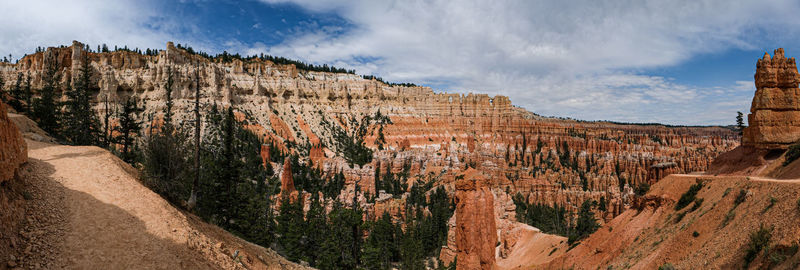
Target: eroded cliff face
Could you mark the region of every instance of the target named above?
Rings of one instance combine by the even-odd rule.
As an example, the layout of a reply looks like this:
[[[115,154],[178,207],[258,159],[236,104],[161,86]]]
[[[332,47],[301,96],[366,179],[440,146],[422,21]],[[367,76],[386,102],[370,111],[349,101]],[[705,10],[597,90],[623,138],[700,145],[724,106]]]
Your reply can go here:
[[[341,171],[345,177],[345,187],[337,198],[347,205],[355,195],[365,210],[365,217],[379,217],[382,212],[389,212],[399,221],[403,221],[405,196],[378,198],[373,202],[366,199],[380,193],[375,186],[375,170],[380,167],[381,176],[387,173],[409,175],[404,181],[411,187],[431,182],[434,188],[443,187],[451,197],[457,196],[457,176],[472,168],[485,174],[480,185],[498,194],[509,196],[519,193],[533,203],[562,206],[574,212],[586,200],[606,199],[608,212],[597,212],[601,220],[609,220],[630,207],[633,187],[642,183],[654,183],[669,173],[686,173],[706,170],[714,157],[738,145],[739,137],[732,131],[717,127],[669,127],[657,125],[631,125],[602,122],[587,122],[541,117],[513,105],[507,97],[478,94],[459,94],[437,93],[426,87],[390,85],[351,74],[307,71],[258,59],[223,61],[219,58],[211,60],[175,47],[171,42],[154,56],[125,51],[98,53],[85,51],[82,44],[76,42],[70,47],[52,48],[24,57],[17,65],[0,65],[0,76],[12,85],[20,72],[31,77],[34,90],[40,86],[42,70],[49,63],[57,63],[65,83],[76,74],[85,56],[89,59],[92,72],[93,99],[98,116],[105,113],[104,102],[108,100],[112,111],[115,105],[133,97],[146,107],[143,115],[151,115],[158,120],[165,105],[164,86],[169,69],[174,72],[175,119],[178,124],[191,120],[195,86],[199,86],[201,105],[207,107],[215,103],[224,106],[234,106],[239,112],[248,112],[247,127],[283,152],[297,152],[304,163],[311,162],[329,177]],[[358,128],[352,124],[379,112],[390,119],[392,124],[369,126],[364,141],[374,152],[372,162],[360,166],[347,164],[335,141],[334,128],[349,130]],[[265,163],[270,162],[269,147],[262,147],[262,157]],[[270,164],[280,175],[283,165],[274,162]],[[496,230],[512,230],[514,226],[498,226]],[[489,211],[501,216],[509,210]]]
[[[773,57],[765,53],[762,59],[758,59],[756,72],[754,76],[756,89],[748,119],[749,126],[743,130],[742,144],[746,146],[753,146],[760,149],[785,149],[790,145],[800,140],[800,90],[798,86],[800,79],[794,57],[786,58],[783,48],[775,49]]]
[[[20,166],[27,161],[27,145],[22,136],[15,123],[10,120],[7,114],[7,107],[4,103],[0,102],[0,183],[11,180],[16,174]]]

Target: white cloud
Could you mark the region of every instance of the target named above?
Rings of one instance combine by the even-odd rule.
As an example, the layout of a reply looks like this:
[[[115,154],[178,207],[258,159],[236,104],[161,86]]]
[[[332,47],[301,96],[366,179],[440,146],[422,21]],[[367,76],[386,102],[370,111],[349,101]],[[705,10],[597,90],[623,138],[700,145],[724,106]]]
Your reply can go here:
[[[513,102],[537,113],[586,119],[607,119],[623,121],[653,121],[683,124],[727,124],[736,110],[746,111],[754,90],[751,78],[743,78],[715,87],[698,87],[677,83],[673,79],[649,75],[647,70],[678,65],[699,54],[730,49],[771,50],[766,44],[796,43],[800,26],[800,3],[791,0],[607,1],[578,0],[572,1],[522,0],[513,1],[379,0],[261,0],[267,3],[293,3],[312,12],[336,14],[348,22],[348,26],[310,24],[275,32],[286,40],[277,46],[231,40],[216,42],[192,20],[159,9],[159,2],[126,0],[116,1],[55,1],[32,0],[28,1],[4,1],[0,21],[0,54],[14,54],[15,58],[40,46],[68,44],[75,39],[94,46],[101,43],[143,48],[163,48],[165,41],[188,42],[197,49],[213,52],[223,49],[244,54],[268,53],[338,66],[379,75],[390,81],[413,82],[444,86],[442,90],[461,92],[469,91],[510,96]]]
[[[171,26],[147,1],[94,1],[90,0],[64,1],[52,1],[32,0],[30,1],[3,1],[2,8],[3,14],[0,18],[0,53],[12,54],[17,58],[39,46],[45,47],[71,44],[71,40],[78,40],[93,46],[104,43],[114,45],[144,48],[163,48],[170,37]]]
[[[262,0],[268,3],[294,3],[313,12],[336,13],[355,27],[343,33],[315,29],[287,39],[283,44],[269,48],[270,54],[301,58],[312,62],[339,63],[364,73],[376,73],[389,80],[430,83],[445,82],[450,91],[472,91],[508,95],[514,103],[543,114],[569,116],[585,119],[607,119],[631,121],[654,121],[685,124],[728,124],[729,114],[745,109],[749,101],[744,83],[736,82],[714,88],[683,85],[668,79],[630,72],[677,65],[699,54],[732,49],[758,50],[767,41],[796,40],[800,17],[796,16],[800,8],[797,2],[776,0],[758,1],[526,1],[448,1],[442,0],[376,1]],[[725,100],[744,98],[741,108],[714,104]],[[723,91],[724,88],[741,90],[737,92]]]

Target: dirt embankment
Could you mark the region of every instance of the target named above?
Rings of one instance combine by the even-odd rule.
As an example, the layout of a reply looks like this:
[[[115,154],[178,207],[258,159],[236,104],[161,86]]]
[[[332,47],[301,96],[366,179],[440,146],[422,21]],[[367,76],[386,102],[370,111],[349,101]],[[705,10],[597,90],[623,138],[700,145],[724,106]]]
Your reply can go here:
[[[750,241],[750,235],[764,225],[772,234],[767,246],[772,252],[767,255],[762,251],[748,267],[754,269],[773,267],[780,269],[796,269],[800,264],[800,252],[790,252],[796,249],[800,235],[798,200],[800,196],[800,180],[778,180],[758,177],[726,176],[671,175],[655,184],[647,195],[650,200],[659,200],[661,205],[654,208],[651,204],[640,211],[631,208],[601,228],[582,243],[544,267],[548,269],[572,268],[579,269],[594,269],[610,267],[614,269],[654,269],[668,263],[679,269],[739,269],[745,266],[745,257]],[[695,197],[704,201],[693,211],[694,202],[677,212],[674,208],[677,201],[692,185],[701,181],[705,184]],[[737,196],[741,202],[737,204]]]

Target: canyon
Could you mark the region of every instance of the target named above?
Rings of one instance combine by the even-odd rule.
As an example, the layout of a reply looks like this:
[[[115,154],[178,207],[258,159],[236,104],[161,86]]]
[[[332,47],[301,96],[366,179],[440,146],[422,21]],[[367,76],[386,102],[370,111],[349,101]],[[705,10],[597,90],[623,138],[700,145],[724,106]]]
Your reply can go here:
[[[19,74],[30,79],[33,88],[41,87],[44,68],[53,65],[57,67],[64,85],[76,76],[83,61],[90,61],[93,106],[98,116],[117,109],[123,101],[134,99],[143,106],[143,132],[161,121],[165,100],[165,83],[171,71],[175,81],[175,118],[178,125],[191,125],[195,89],[199,88],[201,105],[205,111],[215,104],[234,107],[241,122],[263,139],[262,157],[281,179],[281,191],[306,193],[295,189],[288,158],[282,163],[271,161],[269,147],[300,155],[302,164],[314,164],[328,179],[339,172],[344,175],[345,185],[337,199],[346,204],[356,199],[364,209],[366,219],[373,219],[388,211],[397,221],[405,220],[403,203],[410,195],[382,196],[376,185],[376,172],[407,175],[403,180],[410,187],[431,184],[426,194],[441,186],[455,202],[455,214],[451,217],[447,243],[438,257],[446,264],[456,259],[459,269],[489,269],[495,265],[505,265],[509,268],[543,264],[567,252],[566,238],[546,234],[516,220],[514,196],[519,194],[528,203],[563,207],[573,215],[585,201],[606,202],[605,211],[595,207],[592,211],[600,223],[610,226],[633,211],[648,207],[658,209],[652,201],[645,201],[633,191],[645,184],[659,187],[668,175],[708,171],[717,156],[740,146],[740,135],[734,130],[723,127],[693,127],[582,121],[541,116],[513,105],[508,97],[479,94],[457,94],[438,92],[423,86],[389,84],[353,74],[310,71],[257,58],[209,59],[168,42],[165,49],[147,55],[133,51],[93,52],[77,41],[70,46],[52,47],[24,57],[16,64],[0,63],[0,77],[10,85],[16,84]],[[775,57],[760,59],[756,82],[760,106],[755,104],[741,144],[759,149],[779,143],[782,147],[791,142],[791,125],[772,119],[796,119],[780,94],[797,88],[794,60],[788,60],[776,51]],[[363,144],[373,151],[371,161],[360,165],[348,161],[335,134],[358,130],[359,124],[378,116],[385,116],[390,121],[379,124],[367,122]],[[520,262],[518,258],[540,253],[543,259]],[[309,200],[308,193],[299,197]]]

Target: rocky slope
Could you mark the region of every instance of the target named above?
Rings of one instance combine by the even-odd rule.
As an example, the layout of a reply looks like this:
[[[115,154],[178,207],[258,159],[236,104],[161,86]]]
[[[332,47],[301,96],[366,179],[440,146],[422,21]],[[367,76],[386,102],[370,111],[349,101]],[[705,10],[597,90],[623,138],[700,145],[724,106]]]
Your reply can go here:
[[[800,138],[795,130],[800,117],[797,113],[800,106],[798,85],[800,81],[794,58],[786,58],[782,49],[777,49],[772,57],[768,54],[758,61],[755,76],[756,90],[748,119],[750,126],[744,129],[742,145],[717,157],[706,175],[673,174],[657,182],[646,195],[633,200],[632,208],[623,212],[578,245],[561,256],[539,266],[545,268],[595,269],[599,268],[652,269],[669,264],[678,269],[797,269],[800,265],[800,255],[797,251],[800,243],[800,227],[796,221],[800,213],[800,203],[797,199],[800,191],[800,161],[786,163],[786,149]],[[702,185],[684,207],[675,207],[693,185]]]
[[[628,269],[655,269],[668,263],[680,269],[796,269],[800,263],[800,256],[796,253],[800,227],[795,220],[800,216],[796,198],[800,191],[800,180],[776,180],[739,176],[708,176],[672,175],[656,183],[646,197],[649,203],[640,210],[630,209],[602,227],[579,245],[542,267],[548,269],[595,269],[599,268]],[[762,225],[772,234],[763,251],[757,254],[749,265],[745,266],[745,259],[751,240],[751,233],[758,231]],[[705,186],[695,195],[703,202],[696,208],[691,204],[680,210],[673,209],[676,203],[691,185],[702,182]]]
[[[179,124],[189,119],[195,87],[199,87],[201,102],[205,108],[215,103],[236,108],[241,116],[246,112],[250,117],[248,127],[280,150],[298,152],[306,163],[311,161],[329,176],[342,171],[347,181],[340,200],[350,202],[357,183],[362,191],[358,196],[369,217],[381,216],[377,212],[389,211],[402,221],[404,197],[383,199],[372,202],[366,199],[380,193],[375,187],[375,171],[408,174],[407,183],[411,185],[434,181],[433,187],[443,186],[453,198],[457,192],[456,177],[471,167],[483,173],[484,185],[496,198],[506,198],[504,205],[512,205],[510,195],[520,193],[532,203],[558,204],[574,212],[583,201],[606,199],[609,211],[596,213],[603,221],[609,221],[630,207],[633,188],[642,183],[655,183],[669,173],[686,173],[706,170],[715,156],[738,145],[739,136],[730,130],[717,127],[671,127],[659,125],[633,125],[602,122],[588,122],[541,117],[513,105],[507,97],[476,94],[458,94],[438,93],[427,87],[389,84],[351,74],[308,71],[255,58],[245,59],[204,58],[168,43],[166,48],[150,55],[126,51],[100,53],[88,51],[76,41],[71,46],[52,48],[23,57],[17,64],[0,64],[0,74],[8,85],[13,85],[19,73],[30,76],[34,88],[40,87],[43,68],[51,64],[58,65],[64,84],[77,75],[82,59],[89,59],[92,72],[93,101],[98,115],[106,113],[104,103],[108,100],[111,109],[128,98],[138,99],[145,109],[142,118],[148,123],[157,123],[165,103],[164,85],[169,69],[175,73],[175,108]],[[336,129],[354,131],[366,116],[387,115],[391,123],[384,126],[369,125],[364,139],[366,146],[374,150],[372,162],[359,166],[348,166],[334,135]],[[498,235],[508,235],[515,226],[498,226]],[[495,216],[514,224],[514,216]],[[513,208],[505,207],[495,215],[512,212]],[[282,165],[275,163],[276,175],[282,174]]]

